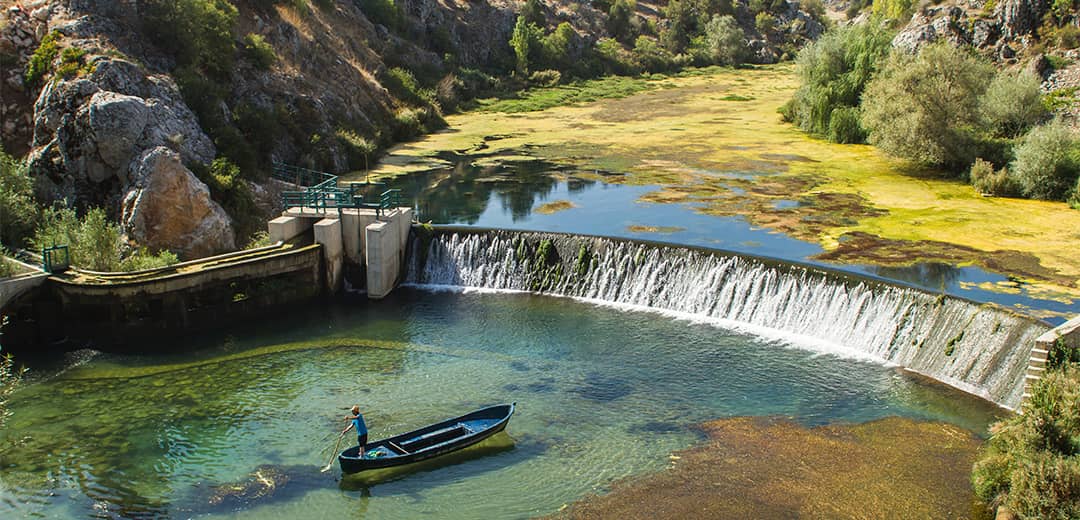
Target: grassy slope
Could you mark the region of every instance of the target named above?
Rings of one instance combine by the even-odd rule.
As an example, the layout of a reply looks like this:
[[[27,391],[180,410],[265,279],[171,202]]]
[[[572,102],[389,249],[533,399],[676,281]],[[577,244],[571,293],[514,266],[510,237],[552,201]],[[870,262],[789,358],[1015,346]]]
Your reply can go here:
[[[530,153],[587,170],[598,169],[628,173],[626,177],[601,177],[605,180],[665,187],[646,198],[660,202],[702,201],[704,212],[724,215],[741,214],[756,223],[837,249],[844,233],[861,232],[885,239],[873,256],[854,251],[837,260],[899,264],[925,259],[981,265],[1039,283],[1034,289],[1066,300],[1080,294],[1080,259],[1074,253],[1080,227],[1080,212],[1059,203],[981,197],[967,184],[934,178],[933,172],[918,172],[868,146],[831,144],[808,136],[781,121],[775,109],[788,99],[798,84],[789,65],[747,70],[714,69],[707,74],[649,80],[649,89],[628,97],[525,113],[473,112],[448,118],[451,130],[396,148],[376,171],[383,176],[422,169],[441,163],[432,156],[441,149],[490,154],[484,162],[519,156],[528,144]],[[804,206],[777,210],[772,204],[779,199],[797,199]],[[732,171],[769,172],[755,180],[732,178]]]

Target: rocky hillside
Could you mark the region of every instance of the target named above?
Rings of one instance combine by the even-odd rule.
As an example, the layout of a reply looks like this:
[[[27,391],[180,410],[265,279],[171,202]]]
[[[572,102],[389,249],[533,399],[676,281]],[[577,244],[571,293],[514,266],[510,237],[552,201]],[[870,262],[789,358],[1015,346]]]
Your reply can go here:
[[[513,76],[515,55],[508,42],[523,4],[513,0],[135,0],[0,0],[0,135],[5,152],[27,157],[39,202],[105,208],[134,243],[154,249],[166,248],[191,257],[233,248],[261,224],[262,214],[272,212],[275,199],[266,178],[272,162],[286,162],[338,173],[363,168],[376,150],[439,127],[442,113],[478,93],[524,86],[523,77]],[[773,62],[822,32],[823,26],[793,3],[779,0],[757,6],[772,12],[763,24],[745,2],[735,2],[733,13],[749,40],[750,61]],[[571,29],[563,63],[594,63],[584,58],[600,39],[611,37],[606,2],[549,1],[531,4],[543,33],[566,21]],[[664,6],[644,1],[634,5],[642,34],[664,28]],[[604,71],[576,68],[563,79]],[[703,1],[692,5],[704,10],[716,2]],[[633,40],[621,44],[632,51]]]

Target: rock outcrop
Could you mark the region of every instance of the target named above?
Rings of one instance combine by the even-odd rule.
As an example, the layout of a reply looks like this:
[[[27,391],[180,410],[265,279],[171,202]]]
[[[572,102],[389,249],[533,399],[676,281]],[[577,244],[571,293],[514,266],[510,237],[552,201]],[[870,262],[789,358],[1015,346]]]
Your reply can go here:
[[[1016,58],[1018,49],[1028,46],[1036,35],[1049,6],[1047,0],[1005,0],[997,4],[991,17],[985,17],[983,4],[973,0],[968,6],[962,1],[950,6],[927,6],[919,10],[896,36],[893,41],[893,46],[913,53],[924,45],[935,41],[944,40],[956,45],[971,45],[998,61],[1010,62]]]
[[[183,163],[180,154],[162,145],[143,152],[132,162],[128,174],[130,181],[124,193],[122,205],[122,225],[129,237],[152,250],[170,249],[187,258],[203,257],[235,248],[235,239],[230,219],[220,205],[211,200],[209,190]]]

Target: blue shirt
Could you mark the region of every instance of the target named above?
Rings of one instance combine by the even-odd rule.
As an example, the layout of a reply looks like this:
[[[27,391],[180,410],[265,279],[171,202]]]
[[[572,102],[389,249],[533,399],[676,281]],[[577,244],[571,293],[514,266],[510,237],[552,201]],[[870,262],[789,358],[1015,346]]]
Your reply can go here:
[[[368,433],[365,422],[361,414],[357,414],[357,415],[352,421],[358,436],[361,436]]]

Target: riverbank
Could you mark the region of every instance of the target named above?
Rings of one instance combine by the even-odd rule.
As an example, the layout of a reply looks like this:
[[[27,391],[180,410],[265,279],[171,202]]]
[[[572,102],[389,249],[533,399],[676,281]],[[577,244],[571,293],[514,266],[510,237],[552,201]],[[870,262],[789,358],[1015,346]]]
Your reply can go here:
[[[1073,253],[1078,235],[1067,230],[1080,229],[1080,213],[1061,203],[981,197],[970,185],[937,177],[936,172],[918,171],[865,145],[838,145],[815,139],[782,122],[776,109],[794,93],[798,81],[791,65],[736,69],[709,68],[679,77],[651,76],[642,91],[626,97],[527,112],[478,111],[448,117],[449,129],[393,149],[371,175],[385,178],[451,166],[462,156],[481,168],[541,159],[564,169],[551,175],[601,183],[657,187],[640,196],[639,202],[688,205],[707,215],[743,218],[752,225],[816,244],[825,251],[811,258],[836,263],[902,266],[928,262],[977,267],[1006,276],[1007,280],[970,283],[970,288],[1007,294],[1020,292],[1070,305],[1080,296],[1080,259]],[[640,230],[655,223],[639,222]]]
[[[589,497],[569,507],[554,518],[777,518],[839,519],[844,518],[984,518],[971,490],[968,473],[980,443],[972,434],[949,424],[915,421],[894,417],[857,425],[835,425],[807,428],[781,418],[738,417],[708,422],[701,426],[709,438],[704,444],[670,455],[670,468],[651,476],[619,482],[608,495]]]

